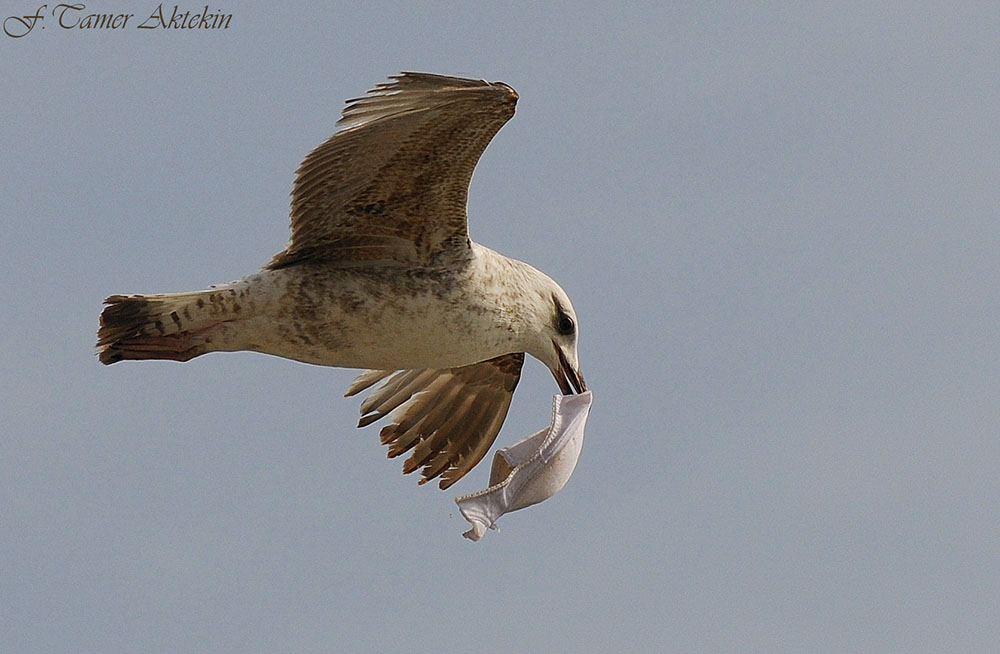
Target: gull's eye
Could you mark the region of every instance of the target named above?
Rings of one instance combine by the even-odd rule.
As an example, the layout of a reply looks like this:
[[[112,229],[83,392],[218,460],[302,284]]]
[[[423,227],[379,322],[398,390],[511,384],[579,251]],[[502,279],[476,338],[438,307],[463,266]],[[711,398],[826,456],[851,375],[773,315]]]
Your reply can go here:
[[[564,314],[560,314],[557,323],[557,331],[562,335],[569,335],[573,333],[575,329],[574,321],[568,316]]]

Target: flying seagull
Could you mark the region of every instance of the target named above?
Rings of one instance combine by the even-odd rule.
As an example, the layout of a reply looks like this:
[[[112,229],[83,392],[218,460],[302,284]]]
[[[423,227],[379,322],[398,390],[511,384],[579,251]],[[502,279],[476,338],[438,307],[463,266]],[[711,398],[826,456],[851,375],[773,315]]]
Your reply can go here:
[[[255,274],[198,292],[145,295],[111,295],[101,315],[97,346],[101,363],[146,359],[188,360],[212,351],[254,351],[319,365],[366,369],[347,390],[348,397],[379,384],[362,403],[359,427],[390,416],[379,435],[391,458],[413,450],[403,469],[406,474],[422,467],[420,484],[438,477],[443,490],[465,475],[489,451],[507,414],[526,352],[549,367],[563,395],[587,390],[577,359],[577,318],[568,296],[555,281],[531,266],[470,241],[467,227],[466,198],[474,167],[493,136],[513,116],[518,94],[507,84],[405,71],[347,103],[335,134],[309,154],[298,168],[291,196],[291,237],[287,247]]]

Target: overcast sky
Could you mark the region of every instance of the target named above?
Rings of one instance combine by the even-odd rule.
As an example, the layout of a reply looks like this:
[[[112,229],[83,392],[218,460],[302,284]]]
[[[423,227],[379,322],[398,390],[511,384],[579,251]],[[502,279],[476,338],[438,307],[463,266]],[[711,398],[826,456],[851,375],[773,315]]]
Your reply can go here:
[[[139,29],[158,3],[84,0],[88,12],[135,14],[120,30],[63,29],[50,13],[21,39],[0,34],[0,275],[0,412],[0,650],[13,652],[643,651],[988,651],[1000,640],[1000,38],[1000,8],[991,3],[798,3],[752,6],[501,3],[212,3],[233,16],[226,30]],[[341,397],[355,373],[247,353],[215,354],[190,361],[99,365],[93,347],[102,298],[114,293],[196,290],[254,272],[286,243],[292,174],[304,155],[332,133],[343,104],[402,69],[504,80],[521,94],[516,115],[487,150],[473,180],[469,206],[473,239],[545,270],[569,292],[581,320],[581,363],[595,398],[580,464],[565,490],[545,503],[501,518],[501,530],[471,544],[452,498],[486,486],[488,463],[447,492],[417,485],[378,444],[377,427],[355,430],[359,401]],[[529,363],[498,445],[507,445],[546,425],[555,384],[543,365]],[[0,18],[35,14],[40,1],[7,0]]]

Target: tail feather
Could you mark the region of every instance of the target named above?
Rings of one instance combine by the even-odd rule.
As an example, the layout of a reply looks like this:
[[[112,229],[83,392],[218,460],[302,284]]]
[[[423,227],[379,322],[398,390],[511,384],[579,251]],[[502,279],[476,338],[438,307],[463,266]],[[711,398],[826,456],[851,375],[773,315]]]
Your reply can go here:
[[[100,362],[107,365],[126,359],[165,359],[185,361],[208,351],[207,345],[210,341],[204,337],[206,330],[221,322],[220,318],[205,310],[210,303],[205,292],[152,295],[112,295],[105,300],[106,306],[101,314],[97,345]]]

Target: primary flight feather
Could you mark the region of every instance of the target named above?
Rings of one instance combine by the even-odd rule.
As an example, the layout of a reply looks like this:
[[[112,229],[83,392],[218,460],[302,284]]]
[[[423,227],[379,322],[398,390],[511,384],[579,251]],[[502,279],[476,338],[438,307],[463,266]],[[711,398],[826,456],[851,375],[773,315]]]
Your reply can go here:
[[[552,279],[525,263],[504,256],[468,239],[466,202],[472,171],[492,137],[513,115],[518,95],[506,84],[420,73],[402,73],[347,104],[335,134],[307,155],[297,172],[292,193],[291,238],[286,247],[258,272],[237,281],[196,292],[147,295],[112,295],[101,316],[97,343],[101,363],[143,359],[187,360],[212,351],[255,351],[320,365],[369,369],[347,391],[350,396],[378,385],[363,403],[360,427],[386,417],[391,421],[380,433],[391,457],[412,451],[403,472],[422,468],[421,484],[437,477],[445,489],[473,468],[490,449],[505,418],[526,352],[547,364],[564,394],[587,390],[578,364],[576,316],[567,294]]]

